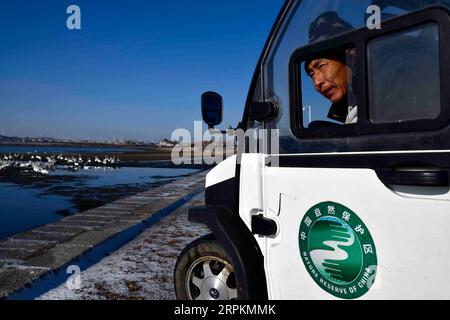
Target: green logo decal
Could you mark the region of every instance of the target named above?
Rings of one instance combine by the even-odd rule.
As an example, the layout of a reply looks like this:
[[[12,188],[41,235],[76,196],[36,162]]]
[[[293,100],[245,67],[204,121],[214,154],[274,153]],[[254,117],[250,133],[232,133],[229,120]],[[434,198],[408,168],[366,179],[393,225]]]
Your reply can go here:
[[[305,215],[300,224],[299,243],[301,257],[309,274],[322,289],[339,298],[352,299],[360,297],[368,291],[375,280],[377,265],[376,249],[372,238],[367,227],[355,213],[341,204],[330,202],[323,202],[312,207]]]

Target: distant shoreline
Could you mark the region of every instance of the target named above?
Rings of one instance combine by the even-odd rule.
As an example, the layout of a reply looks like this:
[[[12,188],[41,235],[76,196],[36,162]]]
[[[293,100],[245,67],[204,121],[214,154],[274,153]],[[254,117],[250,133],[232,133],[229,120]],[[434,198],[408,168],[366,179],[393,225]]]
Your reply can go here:
[[[143,148],[158,148],[150,145],[131,145],[133,144],[125,145],[117,144],[103,143],[97,142],[99,143],[67,142],[26,142],[4,141],[0,141],[0,145],[15,146],[61,146],[68,147],[66,146],[73,147],[103,147],[126,148],[134,148],[138,149]]]

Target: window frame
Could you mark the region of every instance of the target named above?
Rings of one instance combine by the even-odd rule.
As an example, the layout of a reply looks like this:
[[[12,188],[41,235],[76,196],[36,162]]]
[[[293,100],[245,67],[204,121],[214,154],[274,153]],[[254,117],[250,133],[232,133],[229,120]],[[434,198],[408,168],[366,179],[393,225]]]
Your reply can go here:
[[[301,2],[303,0],[285,0],[281,8],[269,34],[260,55],[248,90],[241,122],[239,127],[243,129],[244,131],[251,128],[247,126],[249,115],[249,107],[253,100],[255,91],[258,84],[258,78],[262,82],[260,83],[261,87],[262,101],[265,101],[263,84],[264,80],[264,75],[262,70],[262,66],[268,52],[270,52],[272,45],[280,30],[285,22],[286,17],[288,17],[292,9],[297,2]]]
[[[382,22],[382,29],[369,30],[365,27],[347,32],[332,38],[299,48],[292,53],[289,63],[289,96],[290,127],[294,136],[298,138],[324,138],[349,137],[369,134],[392,133],[414,131],[427,131],[436,130],[448,124],[450,119],[450,43],[441,39],[450,39],[450,14],[448,8],[440,5],[426,8]],[[439,47],[441,111],[438,117],[434,119],[425,119],[391,123],[373,123],[369,118],[369,84],[368,45],[371,40],[424,25],[431,22],[437,23],[439,30]],[[301,78],[301,63],[311,56],[341,47],[353,47],[356,51],[355,69],[358,79],[353,83],[354,89],[357,94],[358,116],[358,123],[319,128],[303,128],[303,114],[300,109],[302,105]]]

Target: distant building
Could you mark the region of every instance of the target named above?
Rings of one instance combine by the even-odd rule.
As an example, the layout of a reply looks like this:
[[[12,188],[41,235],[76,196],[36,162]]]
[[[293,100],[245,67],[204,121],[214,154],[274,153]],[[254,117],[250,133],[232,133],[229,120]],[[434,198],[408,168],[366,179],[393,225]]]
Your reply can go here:
[[[178,143],[174,141],[170,141],[166,139],[163,140],[159,142],[159,147],[164,147],[169,148],[173,147]]]

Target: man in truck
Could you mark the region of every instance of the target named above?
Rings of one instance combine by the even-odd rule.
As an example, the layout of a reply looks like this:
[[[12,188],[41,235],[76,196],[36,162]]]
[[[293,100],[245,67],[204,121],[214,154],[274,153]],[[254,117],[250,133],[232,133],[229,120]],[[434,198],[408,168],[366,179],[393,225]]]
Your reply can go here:
[[[311,77],[315,90],[332,102],[327,118],[343,123],[348,124],[357,122],[357,111],[356,98],[353,92],[351,84],[351,80],[353,76],[352,66],[355,54],[355,49],[349,49],[323,53],[313,57],[305,61],[305,71]],[[329,11],[320,15],[311,23],[309,31],[309,42],[313,43],[353,29],[352,25],[343,20],[333,11]]]

